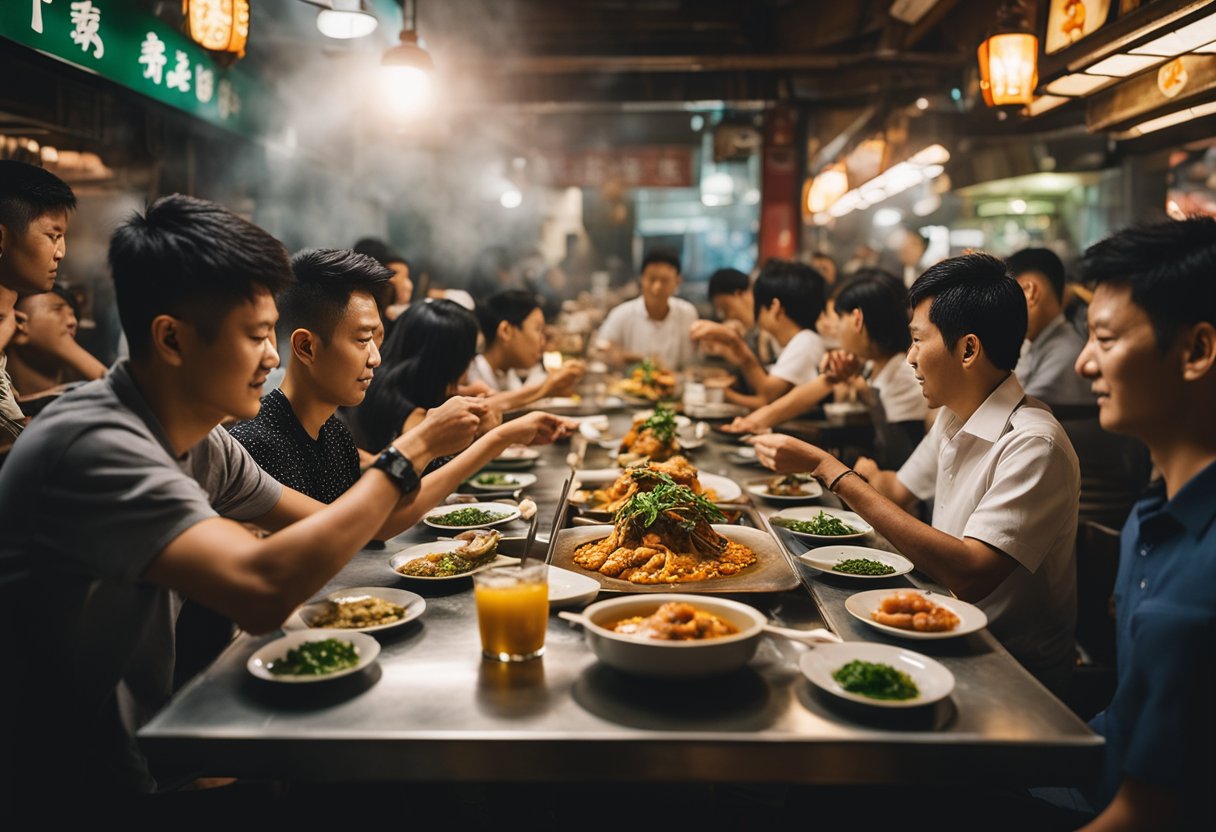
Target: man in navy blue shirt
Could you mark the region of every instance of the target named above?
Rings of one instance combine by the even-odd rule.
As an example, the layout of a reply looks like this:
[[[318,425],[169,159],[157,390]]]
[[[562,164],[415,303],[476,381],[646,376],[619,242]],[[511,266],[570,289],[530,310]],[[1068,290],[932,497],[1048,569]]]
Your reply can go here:
[[[1162,478],[1134,507],[1122,531],[1120,563],[1115,587],[1118,681],[1111,704],[1091,722],[1106,739],[1105,770],[1095,805],[1100,813],[1086,829],[1208,828],[1216,751],[1216,439],[1216,218],[1200,217],[1122,231],[1087,250],[1082,268],[1097,286],[1088,313],[1091,337],[1075,363],[1078,374],[1089,380],[1098,399],[1102,428],[1143,440]]]

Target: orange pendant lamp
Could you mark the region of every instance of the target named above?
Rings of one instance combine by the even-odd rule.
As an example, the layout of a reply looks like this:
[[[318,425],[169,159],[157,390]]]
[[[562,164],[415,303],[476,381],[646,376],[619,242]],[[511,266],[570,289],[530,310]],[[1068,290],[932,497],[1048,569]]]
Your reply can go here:
[[[981,93],[987,106],[1028,105],[1032,102],[1038,81],[1037,70],[1039,42],[1032,30],[1031,17],[1024,0],[1007,0],[997,11],[997,28],[978,48]]]
[[[232,53],[239,57],[243,57],[250,27],[250,9],[249,0],[183,0],[183,12],[186,22],[188,36],[204,48],[213,51]]]

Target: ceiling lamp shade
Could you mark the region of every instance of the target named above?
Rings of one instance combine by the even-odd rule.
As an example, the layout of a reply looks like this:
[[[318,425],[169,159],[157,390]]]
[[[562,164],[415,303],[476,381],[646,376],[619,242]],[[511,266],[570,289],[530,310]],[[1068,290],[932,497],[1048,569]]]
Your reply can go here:
[[[250,28],[250,8],[248,0],[183,0],[183,13],[186,23],[188,36],[202,47],[212,51],[231,53],[243,58]]]
[[[418,44],[417,32],[410,30],[404,30],[400,36],[401,42],[387,51],[382,58],[382,66],[389,68],[402,68],[418,70],[427,73],[434,71],[434,63],[428,52]]]
[[[1032,103],[1038,79],[1038,38],[1031,32],[1025,7],[1021,0],[1008,0],[997,12],[997,31],[988,37],[978,48],[978,60],[981,92],[988,107],[999,107],[1013,105],[1025,106]]]
[[[317,17],[316,24],[318,31],[327,37],[338,39],[352,39],[364,37],[373,33],[378,27],[378,19],[366,10],[363,0],[332,0],[330,8],[322,8]]]

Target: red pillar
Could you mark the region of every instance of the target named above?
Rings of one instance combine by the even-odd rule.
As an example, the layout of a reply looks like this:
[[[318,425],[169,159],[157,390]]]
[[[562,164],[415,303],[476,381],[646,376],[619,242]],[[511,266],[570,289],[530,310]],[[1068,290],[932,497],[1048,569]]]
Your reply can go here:
[[[769,111],[765,118],[762,158],[759,247],[759,266],[771,258],[793,259],[797,251],[799,221],[798,210],[799,190],[797,156],[795,149],[796,113],[792,108],[778,107]]]

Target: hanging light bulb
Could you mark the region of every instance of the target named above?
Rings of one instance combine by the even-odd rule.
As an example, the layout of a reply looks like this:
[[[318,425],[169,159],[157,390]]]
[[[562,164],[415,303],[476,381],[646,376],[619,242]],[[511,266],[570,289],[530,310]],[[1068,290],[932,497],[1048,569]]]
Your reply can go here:
[[[978,47],[978,61],[980,73],[980,87],[987,106],[1028,105],[1032,103],[1037,81],[1038,39],[1033,33],[1024,0],[1006,0],[998,10],[996,30]]]
[[[378,26],[378,19],[368,11],[363,0],[330,0],[329,7],[320,9],[315,23],[321,34],[334,39],[352,39],[364,37],[374,32]]]
[[[428,52],[419,44],[416,29],[416,12],[414,0],[403,0],[403,29],[400,35],[400,43],[387,51],[382,58],[381,71],[384,92],[389,99],[391,107],[403,115],[415,113],[430,103],[434,63]]]

